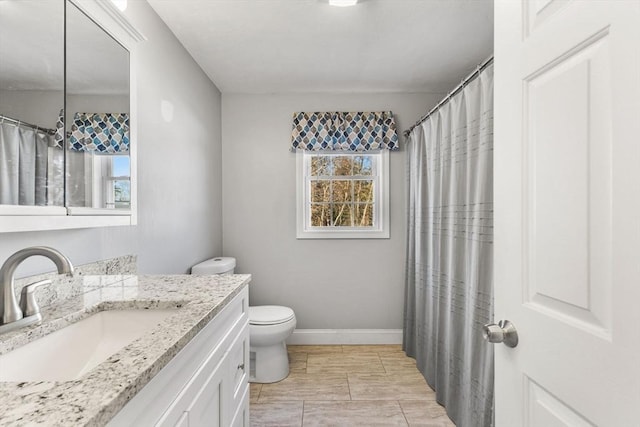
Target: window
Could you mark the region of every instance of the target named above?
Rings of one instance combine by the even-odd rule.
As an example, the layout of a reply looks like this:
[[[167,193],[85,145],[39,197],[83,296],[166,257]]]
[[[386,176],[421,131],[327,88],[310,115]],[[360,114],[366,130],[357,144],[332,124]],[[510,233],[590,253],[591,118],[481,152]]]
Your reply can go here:
[[[388,175],[388,150],[361,152],[314,152],[306,151],[298,152],[298,192],[297,237],[302,239],[311,238],[389,238]]]
[[[131,204],[130,185],[130,163],[128,155],[122,156],[113,155],[111,158],[111,173],[105,177],[105,203],[106,207],[123,208],[129,209]]]
[[[94,183],[92,191],[93,207],[104,208],[129,209],[131,204],[130,156],[126,155],[111,154],[107,155],[94,153],[92,156],[93,162],[93,167]]]

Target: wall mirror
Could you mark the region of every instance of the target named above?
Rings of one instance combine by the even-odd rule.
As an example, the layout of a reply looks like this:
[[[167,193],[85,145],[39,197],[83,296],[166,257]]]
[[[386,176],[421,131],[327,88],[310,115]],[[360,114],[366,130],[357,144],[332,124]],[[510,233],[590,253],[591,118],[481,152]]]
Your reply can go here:
[[[0,205],[15,206],[64,206],[64,155],[62,147],[55,147],[55,131],[59,115],[64,106],[64,1],[11,0],[0,2],[0,84]]]
[[[130,210],[130,171],[129,68],[129,52],[125,48],[72,3],[68,3],[66,14],[67,25],[66,36],[66,111],[65,117],[66,141],[66,205],[71,208],[90,208],[124,210]]]
[[[144,38],[129,22],[111,0],[2,0],[0,4],[0,141],[0,231],[18,231],[136,224],[135,152],[135,112],[134,45]]]

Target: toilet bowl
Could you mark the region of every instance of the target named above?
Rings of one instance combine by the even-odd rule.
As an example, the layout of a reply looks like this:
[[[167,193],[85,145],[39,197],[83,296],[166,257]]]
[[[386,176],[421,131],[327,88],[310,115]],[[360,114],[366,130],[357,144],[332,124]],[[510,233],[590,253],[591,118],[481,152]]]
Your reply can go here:
[[[256,383],[271,383],[279,381],[287,377],[289,373],[289,363],[286,345],[286,340],[292,333],[296,325],[295,312],[289,307],[270,305],[249,307],[250,351],[250,370],[249,381]],[[219,274],[233,274],[236,265],[235,258],[227,257],[217,257],[192,266],[191,273],[196,275]]]
[[[289,363],[285,340],[291,335],[296,325],[296,319],[293,310],[289,307],[265,305],[249,307],[250,347],[250,370],[249,381],[259,383],[271,383],[280,381],[289,375]]]

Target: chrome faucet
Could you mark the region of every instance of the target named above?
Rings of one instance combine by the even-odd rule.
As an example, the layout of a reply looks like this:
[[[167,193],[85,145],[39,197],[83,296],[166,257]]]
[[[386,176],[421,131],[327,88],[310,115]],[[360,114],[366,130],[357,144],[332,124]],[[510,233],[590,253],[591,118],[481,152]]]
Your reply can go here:
[[[55,263],[59,274],[65,273],[73,276],[73,267],[69,259],[59,251],[49,247],[36,246],[26,248],[18,251],[9,257],[4,263],[0,269],[0,333],[8,332],[40,321],[42,316],[34,296],[34,290],[41,285],[50,284],[51,280],[45,280],[26,285],[22,290],[19,305],[15,294],[14,273],[19,264],[31,256],[45,256]]]

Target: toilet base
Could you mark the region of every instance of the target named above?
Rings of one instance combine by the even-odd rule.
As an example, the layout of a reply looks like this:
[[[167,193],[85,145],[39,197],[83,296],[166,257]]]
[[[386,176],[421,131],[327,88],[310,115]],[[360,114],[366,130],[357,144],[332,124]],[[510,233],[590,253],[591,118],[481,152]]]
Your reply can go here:
[[[270,346],[250,346],[250,371],[249,382],[258,383],[272,383],[280,381],[286,378],[289,374],[289,361],[285,342],[283,341]]]

